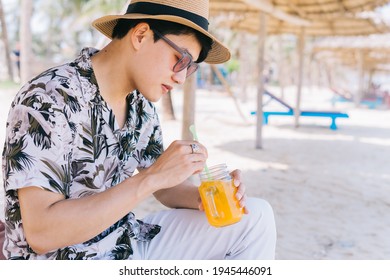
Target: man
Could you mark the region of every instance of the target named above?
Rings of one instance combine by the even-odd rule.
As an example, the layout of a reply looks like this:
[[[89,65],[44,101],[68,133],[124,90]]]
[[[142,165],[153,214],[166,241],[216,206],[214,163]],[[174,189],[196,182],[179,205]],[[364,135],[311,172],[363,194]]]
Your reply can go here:
[[[208,1],[132,0],[125,15],[103,17],[94,22],[94,26],[112,40],[103,50],[85,49],[74,62],[50,69],[23,86],[12,104],[7,125],[6,141],[3,154],[3,167],[6,195],[6,234],[4,253],[8,259],[215,259],[234,258],[239,259],[274,258],[276,233],[272,209],[267,202],[259,199],[247,199],[239,170],[231,172],[237,187],[237,197],[247,214],[239,223],[223,228],[213,228],[208,224],[202,209],[197,188],[187,179],[192,175],[203,171],[208,152],[204,146],[193,141],[174,141],[164,152],[159,121],[153,102],[157,101],[177,84],[183,84],[187,76],[195,72],[199,62],[222,63],[230,58],[230,52],[207,31]],[[131,212],[141,201],[153,194],[161,203],[173,209],[153,214],[138,221]],[[140,173],[134,174],[136,168]]]

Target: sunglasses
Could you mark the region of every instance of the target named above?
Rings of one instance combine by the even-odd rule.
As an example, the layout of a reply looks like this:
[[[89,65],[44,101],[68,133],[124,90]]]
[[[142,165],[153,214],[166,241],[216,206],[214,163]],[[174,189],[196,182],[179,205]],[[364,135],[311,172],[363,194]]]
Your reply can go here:
[[[174,66],[173,69],[174,72],[177,73],[187,68],[186,78],[192,74],[197,71],[199,67],[198,63],[197,63],[192,60],[192,56],[186,51],[182,49],[170,40],[157,31],[153,30],[156,35],[163,40],[174,49],[178,52],[179,52],[181,56],[180,58]]]

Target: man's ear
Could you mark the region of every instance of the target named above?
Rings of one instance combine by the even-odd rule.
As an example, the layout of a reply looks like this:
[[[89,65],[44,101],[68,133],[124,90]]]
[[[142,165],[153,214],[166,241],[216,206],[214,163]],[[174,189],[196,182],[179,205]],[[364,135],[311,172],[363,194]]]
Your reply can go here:
[[[131,43],[137,51],[145,41],[146,37],[151,35],[149,31],[151,31],[149,24],[145,23],[140,23],[130,30]]]

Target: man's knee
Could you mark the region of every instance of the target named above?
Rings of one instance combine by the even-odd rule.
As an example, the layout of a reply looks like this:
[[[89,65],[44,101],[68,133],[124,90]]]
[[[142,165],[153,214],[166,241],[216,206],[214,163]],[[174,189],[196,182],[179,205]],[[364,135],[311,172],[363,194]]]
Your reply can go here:
[[[249,227],[254,227],[259,234],[266,234],[270,238],[276,239],[276,229],[274,213],[273,209],[269,202],[263,199],[257,198],[248,198],[246,204],[249,214],[244,216],[247,221]]]
[[[263,199],[251,197],[247,199],[247,201],[246,206],[249,212],[249,215],[257,215],[259,220],[260,219],[274,221],[274,212],[272,207],[269,203],[269,202]]]

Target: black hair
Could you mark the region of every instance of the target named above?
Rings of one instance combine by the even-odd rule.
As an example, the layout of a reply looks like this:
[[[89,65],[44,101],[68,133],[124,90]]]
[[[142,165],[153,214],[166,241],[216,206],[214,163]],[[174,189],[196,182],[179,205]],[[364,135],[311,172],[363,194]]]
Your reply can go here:
[[[129,19],[119,19],[113,30],[112,37],[114,39],[121,39],[126,36],[129,31],[139,23],[144,22],[148,24],[152,30],[156,30],[163,35],[171,34],[176,35],[181,35],[185,34],[188,35],[193,34],[200,43],[202,47],[198,60],[195,62],[199,63],[205,60],[211,48],[212,43],[212,39],[200,32],[190,27],[180,24],[172,22],[162,20],[148,19],[139,19],[135,20]],[[158,41],[160,38],[154,33],[154,42]]]

